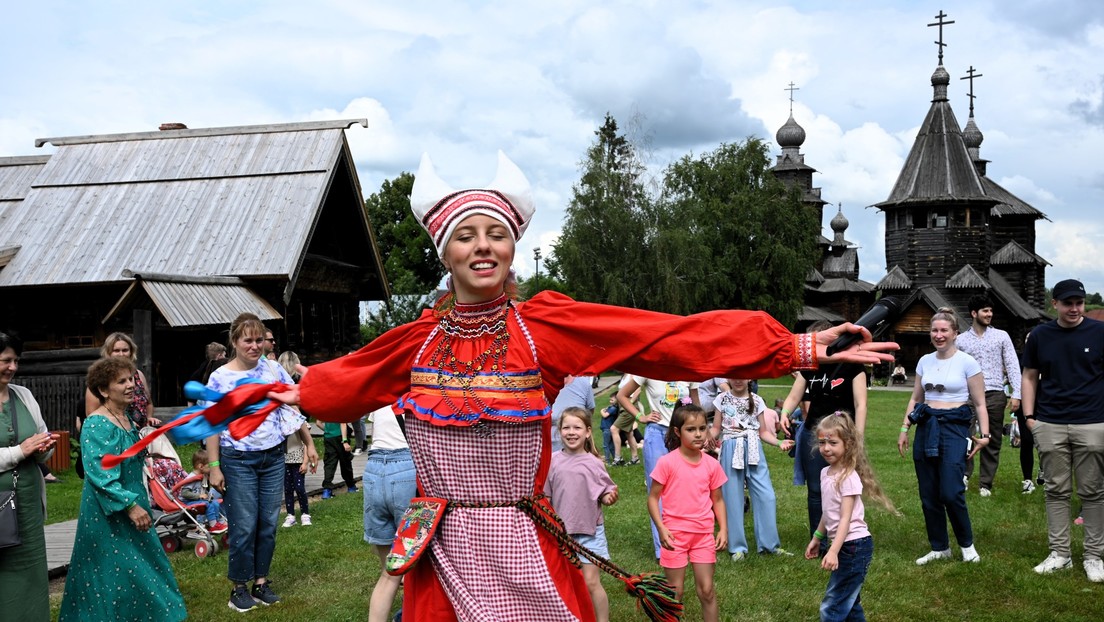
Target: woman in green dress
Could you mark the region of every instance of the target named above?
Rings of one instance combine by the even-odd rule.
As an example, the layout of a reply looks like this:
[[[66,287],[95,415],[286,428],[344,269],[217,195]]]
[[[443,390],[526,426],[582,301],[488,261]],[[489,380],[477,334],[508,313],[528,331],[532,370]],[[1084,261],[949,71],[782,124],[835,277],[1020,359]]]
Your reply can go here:
[[[126,415],[127,405],[133,400],[135,365],[126,357],[106,357],[94,363],[88,372],[87,386],[102,404],[87,419],[82,429],[81,446],[85,475],[78,525],[59,620],[151,620],[173,622],[186,619],[186,610],[169,562],[151,525],[148,496],[142,476],[144,453],[110,469],[103,469],[101,458],[106,454],[118,454],[139,440],[138,430]]]
[[[47,460],[52,453],[57,437],[48,433],[37,402],[26,387],[10,384],[17,369],[22,347],[20,339],[0,332],[0,492],[16,490],[17,517],[21,544],[0,549],[0,613],[5,620],[14,611],[18,620],[37,621],[49,620],[49,587],[44,529],[46,502],[44,482],[37,463]]]

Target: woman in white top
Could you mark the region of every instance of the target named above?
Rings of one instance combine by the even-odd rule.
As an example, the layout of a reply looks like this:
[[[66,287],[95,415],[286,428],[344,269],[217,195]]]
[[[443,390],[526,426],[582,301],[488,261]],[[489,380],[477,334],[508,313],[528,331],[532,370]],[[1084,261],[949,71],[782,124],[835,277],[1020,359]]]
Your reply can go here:
[[[915,561],[919,565],[952,557],[947,526],[949,518],[965,562],[978,562],[980,558],[974,546],[972,528],[966,504],[964,478],[967,459],[988,443],[990,438],[984,392],[984,381],[980,366],[974,359],[957,348],[958,322],[953,310],[943,307],[931,319],[930,339],[936,351],[921,358],[917,365],[914,388],[898,441],[899,452],[903,457],[909,444],[908,429],[915,424],[917,428],[913,454],[921,502],[931,551]],[[974,405],[981,430],[970,451],[971,401]]]

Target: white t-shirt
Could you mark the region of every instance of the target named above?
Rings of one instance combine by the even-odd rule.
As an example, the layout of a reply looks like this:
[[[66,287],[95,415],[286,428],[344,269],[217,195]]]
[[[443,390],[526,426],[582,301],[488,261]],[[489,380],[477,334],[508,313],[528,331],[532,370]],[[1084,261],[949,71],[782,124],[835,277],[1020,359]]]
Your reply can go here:
[[[389,405],[376,410],[368,415],[373,424],[373,431],[370,449],[375,450],[384,450],[405,449],[409,447],[398,423],[391,406]]]
[[[678,405],[680,398],[689,398],[691,389],[696,389],[699,384],[683,381],[661,381],[633,375],[632,379],[643,388],[646,395],[652,411],[660,415],[659,425],[669,426],[674,408]]]
[[[960,350],[956,350],[955,354],[947,359],[938,359],[935,352],[923,356],[917,364],[916,373],[920,376],[925,393],[925,401],[936,401],[966,403],[970,401],[967,380],[975,375],[982,373],[981,367],[974,358]],[[930,390],[927,385],[933,385]]]

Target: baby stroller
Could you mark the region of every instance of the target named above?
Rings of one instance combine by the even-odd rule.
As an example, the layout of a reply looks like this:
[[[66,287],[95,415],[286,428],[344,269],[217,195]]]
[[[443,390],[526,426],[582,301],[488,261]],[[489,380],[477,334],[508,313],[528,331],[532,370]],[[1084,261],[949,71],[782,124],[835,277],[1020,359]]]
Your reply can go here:
[[[145,466],[151,503],[153,525],[164,550],[169,553],[182,549],[184,538],[195,539],[194,553],[197,557],[204,558],[216,553],[227,545],[226,533],[214,534],[208,529],[205,519],[206,505],[204,501],[189,502],[181,501],[179,496],[181,487],[202,480],[202,475],[188,475],[180,464],[179,458],[170,442],[163,437],[158,437],[150,446],[150,455]]]

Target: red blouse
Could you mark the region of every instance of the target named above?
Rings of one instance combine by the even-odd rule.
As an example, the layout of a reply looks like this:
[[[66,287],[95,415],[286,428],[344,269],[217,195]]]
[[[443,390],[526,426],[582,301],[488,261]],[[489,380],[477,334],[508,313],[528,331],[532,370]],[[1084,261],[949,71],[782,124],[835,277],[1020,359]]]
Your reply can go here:
[[[545,396],[553,402],[567,375],[593,375],[611,369],[653,378],[696,381],[713,377],[775,378],[795,370],[817,367],[811,334],[794,335],[765,312],[717,311],[683,316],[575,301],[556,292],[542,292],[528,301],[515,304],[523,322],[508,321],[509,341],[506,370],[533,369],[530,341],[534,345]],[[302,410],[323,421],[350,422],[382,406],[395,404],[402,397],[405,411],[418,387],[412,388],[412,371],[419,355],[418,366],[423,368],[442,337],[441,330],[427,341],[440,321],[428,310],[414,322],[392,329],[355,353],[311,367],[300,385]],[[457,358],[472,360],[483,345],[477,338],[468,344],[457,343]],[[449,404],[450,411],[479,412],[478,404]],[[447,416],[430,420],[440,425],[468,425],[471,421],[451,420]],[[414,401],[424,404],[429,395],[425,390]],[[415,415],[430,417],[413,409]]]

